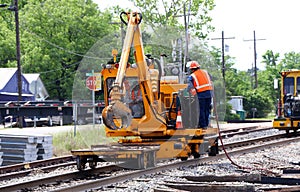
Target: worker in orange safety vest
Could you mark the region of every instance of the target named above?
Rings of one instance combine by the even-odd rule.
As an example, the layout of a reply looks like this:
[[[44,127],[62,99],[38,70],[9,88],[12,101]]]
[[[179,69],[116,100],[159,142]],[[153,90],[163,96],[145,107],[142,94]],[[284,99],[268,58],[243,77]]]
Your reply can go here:
[[[191,74],[188,78],[188,87],[187,89],[191,92],[197,94],[198,99],[199,103],[199,110],[200,110],[198,126],[200,128],[207,128],[209,124],[209,119],[211,108],[212,99],[213,93],[213,85],[210,76],[206,70],[200,69],[200,64],[196,61],[191,61],[187,63],[187,67],[189,67]]]

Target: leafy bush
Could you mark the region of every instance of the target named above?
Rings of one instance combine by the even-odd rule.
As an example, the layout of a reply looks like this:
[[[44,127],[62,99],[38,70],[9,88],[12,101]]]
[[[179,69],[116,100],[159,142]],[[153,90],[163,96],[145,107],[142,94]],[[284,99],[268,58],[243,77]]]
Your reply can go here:
[[[252,109],[255,108],[256,108],[255,115],[254,117],[257,118],[263,118],[267,117],[270,112],[272,111],[273,107],[272,102],[271,102],[269,97],[265,96],[262,91],[260,91],[257,89],[253,90],[250,90],[245,93],[244,96],[243,105],[244,103],[244,110],[247,111],[247,118],[253,118],[253,112]]]

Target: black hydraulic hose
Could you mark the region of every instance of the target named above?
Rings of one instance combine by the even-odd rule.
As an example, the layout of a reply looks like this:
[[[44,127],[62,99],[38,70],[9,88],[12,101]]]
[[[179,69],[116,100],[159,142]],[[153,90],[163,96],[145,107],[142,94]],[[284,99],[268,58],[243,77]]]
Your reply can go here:
[[[231,163],[232,164],[237,167],[241,169],[254,170],[261,170],[266,172],[268,173],[275,174],[277,174],[267,169],[261,168],[256,168],[243,166],[238,164],[232,160],[232,159],[227,152],[227,150],[226,150],[223,142],[221,133],[219,125],[218,116],[216,105],[216,100],[214,95],[213,100],[213,108],[215,112],[215,115],[217,127],[218,131],[219,139],[221,142],[222,148],[227,158]]]
[[[162,69],[161,64],[159,60],[155,58],[154,61],[157,63],[159,72],[158,83],[158,100],[160,97],[160,82],[162,74]]]
[[[131,13],[124,12],[124,11],[120,13],[120,18],[123,24],[124,23],[126,25],[128,25],[128,22],[125,21],[123,17],[123,15],[127,15]],[[136,16],[136,14],[138,14],[140,17],[139,22],[136,24],[140,24],[142,20],[142,14],[141,13],[134,13],[133,17],[134,16]]]
[[[161,79],[162,73],[162,69],[160,61],[158,59],[154,58],[154,61],[157,63],[159,72],[159,79]]]
[[[167,118],[171,119],[171,115],[172,109],[174,102],[175,99],[176,101],[176,96],[174,99],[174,93],[172,96],[172,102],[169,109],[169,116],[168,114],[169,117]]]

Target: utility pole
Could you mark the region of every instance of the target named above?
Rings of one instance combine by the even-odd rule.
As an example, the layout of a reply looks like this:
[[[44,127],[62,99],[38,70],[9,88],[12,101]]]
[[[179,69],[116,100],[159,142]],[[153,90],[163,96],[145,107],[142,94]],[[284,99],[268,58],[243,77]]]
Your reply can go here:
[[[222,41],[222,74],[224,82],[225,84],[225,73],[226,69],[225,62],[225,49],[224,51],[225,45],[225,39],[235,39],[235,37],[231,37],[225,38],[224,35],[224,31],[222,31],[222,35],[221,38],[215,38],[211,38],[211,40],[219,40],[221,39]]]
[[[21,55],[20,50],[20,44],[19,27],[19,22],[18,5],[18,0],[15,0],[14,3],[15,18],[16,32],[16,51],[17,67],[18,87],[18,101],[22,101],[22,87],[21,74],[22,72],[21,67],[21,63],[20,59]]]
[[[255,81],[254,88],[255,90],[258,86],[257,73],[257,60],[256,45],[256,41],[261,40],[267,40],[265,39],[256,39],[255,29],[253,32],[253,39],[243,40],[246,41],[253,41],[254,43],[254,73]]]
[[[191,11],[191,0],[189,0],[188,5],[188,12],[186,9],[186,3],[185,3],[183,8],[184,14],[182,15],[176,15],[172,17],[184,17],[185,35],[185,41],[184,56],[183,61],[180,62],[183,62],[182,67],[180,67],[180,82],[183,82],[184,78],[185,80],[186,64],[190,58],[189,57],[188,47],[189,45],[189,27],[190,15],[195,15],[190,13]]]
[[[22,102],[22,85],[21,72],[22,74],[21,66],[20,55],[21,57],[20,48],[20,44],[19,27],[19,22],[18,5],[18,0],[14,0],[14,7],[11,9],[15,12],[15,16],[16,34],[16,52],[17,68],[17,72],[18,90],[18,104],[21,100]],[[19,127],[23,128],[23,117],[19,116]]]
[[[185,42],[186,40],[185,47],[185,51],[183,65],[181,69],[184,73],[186,71],[186,67],[185,66],[187,62],[189,59],[188,47],[189,45],[189,33],[188,29],[189,25],[190,7],[190,1],[189,4],[189,10],[188,10],[189,12],[187,17],[186,10],[186,4],[184,4],[184,17],[185,33]]]
[[[19,26],[19,22],[18,5],[18,0],[14,0],[14,5],[9,7],[8,10],[16,12],[15,13],[15,20],[16,42],[16,51],[17,69],[17,78],[18,96],[18,105],[22,100],[22,81],[21,77],[22,77],[21,63],[20,56],[21,58],[20,47],[20,43]],[[19,115],[19,127],[23,127],[23,117],[20,117]],[[8,5],[6,4],[1,4],[0,7],[5,7]]]

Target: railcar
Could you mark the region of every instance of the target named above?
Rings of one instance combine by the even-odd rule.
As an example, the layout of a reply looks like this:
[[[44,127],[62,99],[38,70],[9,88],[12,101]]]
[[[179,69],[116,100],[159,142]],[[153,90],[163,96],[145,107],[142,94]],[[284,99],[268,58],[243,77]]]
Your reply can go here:
[[[288,133],[291,131],[296,132],[300,127],[300,70],[286,70],[288,71],[284,71],[280,72],[281,76],[281,82],[279,90],[280,90],[278,102],[277,112],[277,116],[276,117],[273,121],[273,126],[275,129],[284,130]]]
[[[118,143],[96,146],[92,146],[91,149],[81,150],[73,150],[72,154],[77,157],[77,166],[79,170],[83,169],[88,162],[91,168],[95,167],[96,161],[110,160],[126,162],[127,166],[133,165],[137,168],[144,168],[155,165],[156,160],[163,159],[177,158],[184,160],[191,156],[195,158],[199,158],[201,154],[208,153],[215,156],[218,152],[218,129],[213,127],[207,128],[199,128],[198,125],[199,106],[197,97],[190,94],[185,89],[188,85],[179,83],[178,76],[163,76],[162,69],[159,62],[144,54],[140,24],[143,17],[140,13],[128,13],[122,12],[121,19],[127,26],[127,30],[120,61],[109,63],[102,68],[101,77],[103,84],[103,88],[105,104],[102,114],[105,129],[107,137],[115,137],[119,138]],[[135,64],[128,63],[128,59],[131,49],[134,49]],[[127,16],[127,21],[125,22],[122,16]]]

